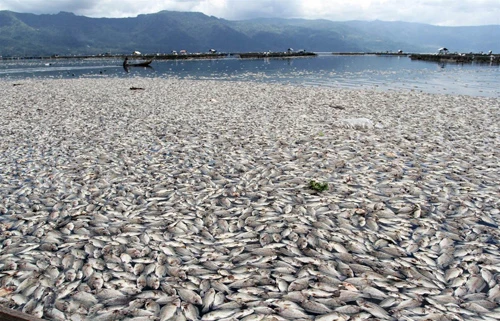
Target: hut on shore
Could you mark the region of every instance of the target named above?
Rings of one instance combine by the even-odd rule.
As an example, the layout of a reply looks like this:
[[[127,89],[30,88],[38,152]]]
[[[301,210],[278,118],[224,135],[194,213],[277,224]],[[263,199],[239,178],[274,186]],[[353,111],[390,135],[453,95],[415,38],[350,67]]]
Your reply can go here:
[[[437,53],[442,54],[448,54],[449,50],[445,47],[437,49],[440,51]]]

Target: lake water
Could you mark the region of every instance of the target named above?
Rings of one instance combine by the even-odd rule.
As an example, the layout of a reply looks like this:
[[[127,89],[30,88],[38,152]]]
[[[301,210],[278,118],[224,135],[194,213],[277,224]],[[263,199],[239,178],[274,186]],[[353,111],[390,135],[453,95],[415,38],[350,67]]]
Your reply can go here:
[[[157,77],[243,81],[253,81],[279,83],[290,83],[308,86],[324,86],[356,89],[393,90],[411,90],[432,93],[462,94],[476,96],[500,97],[500,65],[460,64],[439,64],[434,62],[412,61],[407,57],[365,55],[361,56],[336,56],[329,53],[319,53],[318,57],[281,59],[248,59],[228,58],[213,60],[154,60],[150,68],[136,67],[129,68],[128,73],[122,66],[122,61],[116,59],[32,60],[0,61],[0,79],[51,78],[95,77]]]

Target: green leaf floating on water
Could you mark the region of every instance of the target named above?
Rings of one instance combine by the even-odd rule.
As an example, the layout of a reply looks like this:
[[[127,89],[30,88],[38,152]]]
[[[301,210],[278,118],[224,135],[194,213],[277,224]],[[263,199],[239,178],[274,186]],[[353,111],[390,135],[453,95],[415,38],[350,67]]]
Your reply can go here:
[[[312,179],[309,183],[309,188],[310,188],[318,192],[322,192],[326,190],[328,190],[328,183],[323,183],[317,182],[313,180]]]

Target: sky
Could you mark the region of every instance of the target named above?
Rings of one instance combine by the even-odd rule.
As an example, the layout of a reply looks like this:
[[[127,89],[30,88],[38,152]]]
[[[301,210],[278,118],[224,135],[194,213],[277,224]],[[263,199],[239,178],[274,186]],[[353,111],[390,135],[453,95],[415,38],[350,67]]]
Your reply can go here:
[[[500,0],[345,0],[0,0],[0,10],[40,14],[53,14],[64,11],[90,17],[134,17],[140,14],[154,13],[164,10],[201,12],[208,15],[231,20],[242,20],[263,17],[318,19],[326,19],[335,21],[356,20],[374,20],[415,22],[446,26],[462,26],[485,25],[489,24],[500,25]]]

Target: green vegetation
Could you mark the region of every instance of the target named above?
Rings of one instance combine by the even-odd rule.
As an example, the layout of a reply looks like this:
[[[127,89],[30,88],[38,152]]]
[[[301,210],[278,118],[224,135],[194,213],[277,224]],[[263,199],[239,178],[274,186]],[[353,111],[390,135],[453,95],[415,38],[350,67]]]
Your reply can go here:
[[[284,51],[290,48],[321,52],[379,52],[403,50],[405,52],[433,52],[444,46],[458,52],[500,51],[500,26],[456,27],[442,27],[415,23],[372,21],[371,22],[353,21],[336,22],[325,20],[285,19],[258,19],[239,21],[231,21],[193,12],[184,12],[162,11],[157,13],[140,15],[134,18],[90,18],[66,12],[39,15],[6,11],[0,11],[0,55],[7,56],[67,55],[128,54],[136,50],[145,53],[168,53],[172,51],[205,52],[212,48],[222,52]]]
[[[322,192],[326,190],[328,190],[328,183],[323,183],[317,182],[313,180],[312,179],[309,183],[309,188],[313,189],[313,190],[318,192]]]

